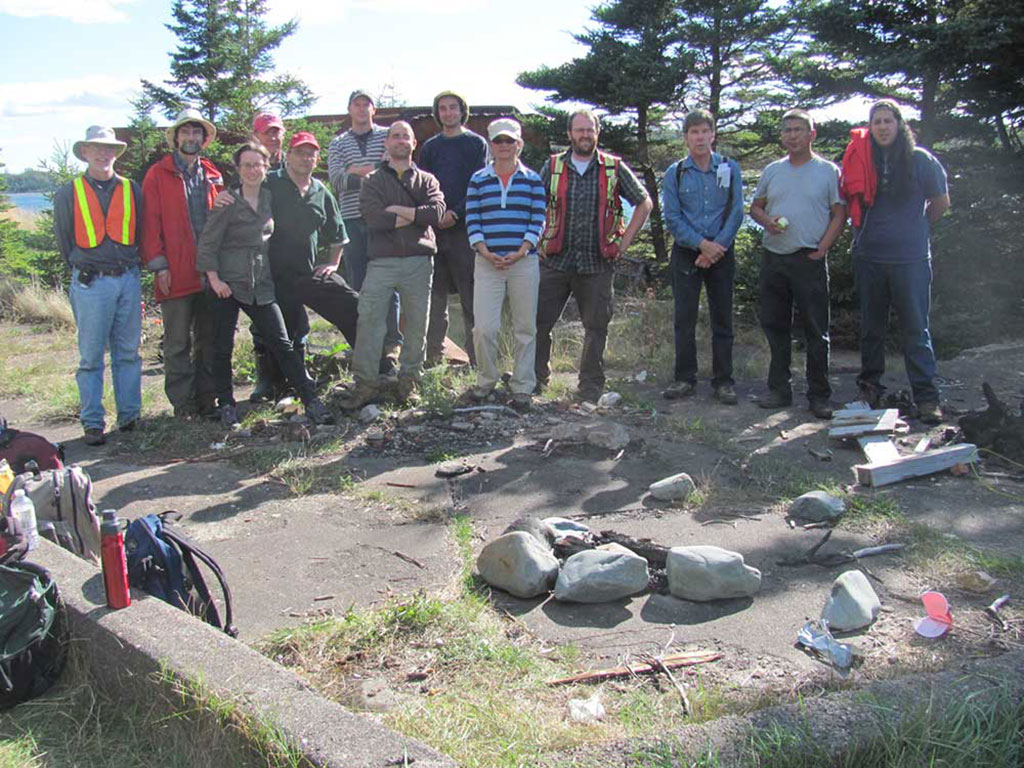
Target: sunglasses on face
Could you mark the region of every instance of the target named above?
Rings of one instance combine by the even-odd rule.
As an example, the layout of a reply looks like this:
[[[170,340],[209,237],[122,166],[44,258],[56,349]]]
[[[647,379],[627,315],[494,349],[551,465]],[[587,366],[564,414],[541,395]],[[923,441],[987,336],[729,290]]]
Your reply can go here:
[[[516,140],[510,137],[506,136],[499,136],[493,139],[492,138],[492,143],[499,144],[512,144],[516,143]]]

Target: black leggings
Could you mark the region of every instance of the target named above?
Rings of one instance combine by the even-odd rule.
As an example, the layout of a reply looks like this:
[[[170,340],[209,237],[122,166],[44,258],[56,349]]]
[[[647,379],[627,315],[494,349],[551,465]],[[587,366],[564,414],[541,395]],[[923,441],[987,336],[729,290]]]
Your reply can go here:
[[[296,390],[305,403],[315,398],[314,386],[305,369],[304,361],[297,355],[288,334],[280,308],[277,303],[263,304],[243,304],[233,297],[222,299],[214,296],[212,300],[212,311],[214,327],[213,354],[213,373],[215,389],[219,405],[234,404],[231,365],[235,333],[239,310],[246,313],[257,330],[265,348],[269,351],[289,382]]]

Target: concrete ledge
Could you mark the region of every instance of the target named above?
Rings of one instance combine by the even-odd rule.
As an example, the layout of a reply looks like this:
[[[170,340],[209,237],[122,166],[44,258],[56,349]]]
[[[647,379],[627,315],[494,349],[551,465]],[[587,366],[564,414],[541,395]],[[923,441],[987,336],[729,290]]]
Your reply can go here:
[[[322,697],[296,675],[244,645],[179,610],[133,589],[133,606],[122,611],[107,610],[101,572],[87,563],[44,539],[32,560],[50,569],[67,606],[70,629],[95,677],[114,699],[129,696],[146,702],[163,693],[172,707],[176,694],[181,705],[181,691],[159,691],[168,676],[183,684],[185,690],[204,690],[221,701],[232,701],[239,714],[257,723],[267,723],[288,744],[302,752],[313,765],[329,768],[380,768],[405,765],[404,756],[418,768],[454,768],[455,762],[419,742],[396,733],[370,718],[349,712],[341,706]]]

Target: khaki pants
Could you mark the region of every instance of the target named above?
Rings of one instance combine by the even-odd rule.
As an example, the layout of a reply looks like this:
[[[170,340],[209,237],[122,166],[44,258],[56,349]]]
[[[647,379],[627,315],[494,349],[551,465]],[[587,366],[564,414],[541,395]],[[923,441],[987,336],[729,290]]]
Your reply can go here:
[[[428,256],[374,258],[370,260],[359,298],[356,344],[353,361],[353,372],[357,383],[375,385],[386,331],[386,317],[390,310],[393,293],[397,292],[400,298],[404,325],[404,340],[400,360],[400,376],[418,379],[422,370],[425,353],[425,339],[433,270],[432,257]]]
[[[506,294],[509,300],[514,336],[514,367],[510,388],[514,394],[531,394],[536,384],[535,364],[538,292],[540,274],[537,254],[530,254],[505,270],[499,270],[481,256],[476,257],[474,289],[474,313],[475,317],[474,338],[478,370],[477,385],[479,389],[490,390],[496,385],[501,375],[498,369],[498,337],[501,324],[502,310]]]

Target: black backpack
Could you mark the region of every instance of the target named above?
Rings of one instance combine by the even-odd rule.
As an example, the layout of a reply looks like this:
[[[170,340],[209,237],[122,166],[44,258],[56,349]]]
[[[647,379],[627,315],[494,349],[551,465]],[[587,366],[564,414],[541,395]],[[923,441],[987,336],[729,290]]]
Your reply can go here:
[[[189,612],[233,637],[237,637],[238,631],[234,625],[231,593],[222,569],[213,557],[168,523],[168,519],[179,519],[181,514],[172,510],[156,515],[149,515],[135,519],[129,524],[125,537],[125,544],[130,585],[138,588],[178,608]],[[223,596],[224,618],[222,622],[218,607],[212,596],[200,567],[200,561],[217,577]]]
[[[7,709],[43,693],[58,679],[65,663],[68,629],[64,606],[60,600],[55,582],[47,570],[35,564],[6,558],[0,566],[0,709]],[[16,556],[19,546],[5,552]]]

